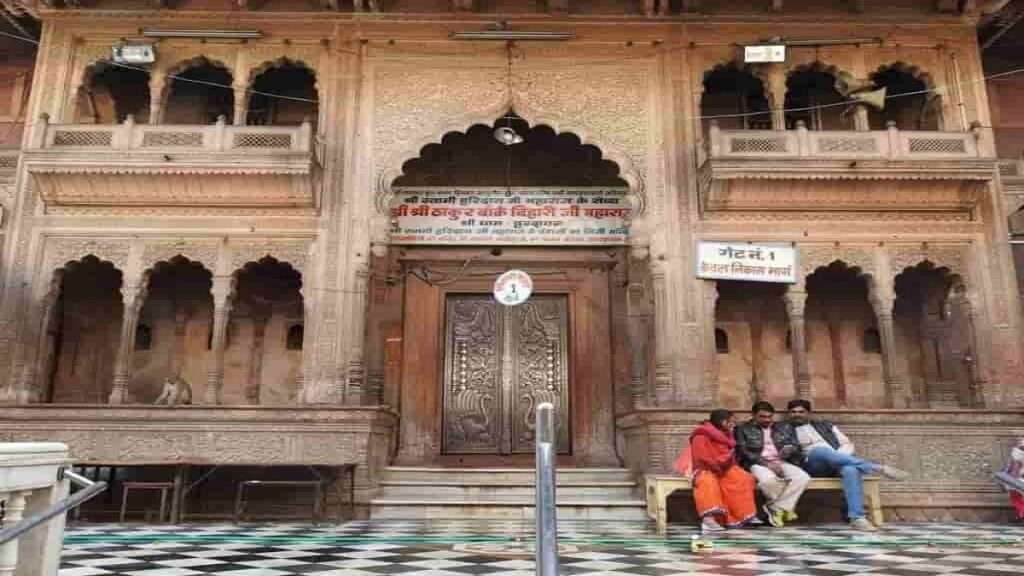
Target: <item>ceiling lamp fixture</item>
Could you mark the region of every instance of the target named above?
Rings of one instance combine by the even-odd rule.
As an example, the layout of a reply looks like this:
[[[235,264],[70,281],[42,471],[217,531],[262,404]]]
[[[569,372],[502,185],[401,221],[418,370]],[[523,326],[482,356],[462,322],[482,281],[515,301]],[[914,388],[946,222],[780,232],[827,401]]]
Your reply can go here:
[[[504,117],[506,121],[506,126],[496,128],[493,132],[493,137],[499,142],[507,147],[525,142],[524,138],[519,134],[515,130],[512,126],[512,120],[515,118],[513,110],[512,73],[512,42],[508,42],[506,48],[507,56],[506,79],[506,101],[509,107],[509,110]]]
[[[451,33],[450,38],[458,40],[518,41],[566,41],[576,38],[573,32],[553,31],[510,30],[508,22],[501,21],[484,30],[462,31],[455,31]]]
[[[251,39],[264,37],[262,31],[258,30],[238,30],[216,29],[205,30],[189,29],[141,29],[140,32],[143,37],[164,38],[208,38],[231,39]]]

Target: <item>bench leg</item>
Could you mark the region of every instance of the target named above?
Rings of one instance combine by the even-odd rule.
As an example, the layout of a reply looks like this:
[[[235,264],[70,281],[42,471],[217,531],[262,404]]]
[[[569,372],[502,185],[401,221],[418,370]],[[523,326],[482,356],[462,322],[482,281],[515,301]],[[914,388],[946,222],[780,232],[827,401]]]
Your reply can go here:
[[[656,521],[657,515],[656,484],[648,484],[646,487],[646,511],[649,518]]]
[[[881,504],[880,489],[877,483],[875,483],[866,487],[865,493],[868,497],[869,511],[872,523],[878,526],[882,526],[884,523],[884,517]]]
[[[168,491],[167,488],[160,488],[160,495],[161,496],[160,503],[160,507],[159,512],[158,523],[163,523],[164,521],[167,502]]]
[[[127,499],[129,490],[126,486],[122,485],[122,501],[120,511],[120,523],[124,523],[126,516],[126,511]]]
[[[237,488],[234,511],[234,523],[238,524],[242,516],[243,510],[243,499],[244,483],[239,483]]]
[[[659,488],[656,491],[656,499],[657,507],[656,516],[657,534],[664,536],[667,532],[667,494]]]

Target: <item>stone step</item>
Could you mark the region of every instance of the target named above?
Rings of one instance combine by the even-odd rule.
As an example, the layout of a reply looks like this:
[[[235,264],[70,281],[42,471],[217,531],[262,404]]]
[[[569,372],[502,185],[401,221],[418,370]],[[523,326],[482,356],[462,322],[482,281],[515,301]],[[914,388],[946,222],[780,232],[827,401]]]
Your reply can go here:
[[[379,495],[391,498],[421,498],[427,494],[445,497],[450,496],[461,496],[468,499],[487,499],[492,495],[511,496],[531,498],[535,491],[533,482],[493,482],[483,483],[461,482],[405,481],[388,480],[379,483]],[[630,498],[635,494],[636,482],[578,482],[570,483],[560,482],[556,494],[568,497],[604,497],[608,499],[619,498]]]
[[[461,482],[476,484],[501,483],[513,482],[520,483],[532,483],[535,473],[532,468],[436,468],[414,467],[389,467],[382,470],[381,481],[416,481],[442,483]],[[557,473],[559,485],[579,482],[636,482],[632,470],[616,468],[558,468]]]
[[[383,470],[376,497],[371,500],[370,513],[372,518],[533,518],[535,471],[531,468],[446,468],[390,467]],[[645,511],[645,502],[637,497],[637,483],[631,470],[614,468],[560,468],[557,472],[557,503],[559,517],[575,519],[643,520]]]
[[[374,498],[370,503],[371,518],[409,519],[418,518],[533,518],[535,510],[533,499],[515,498],[489,499],[485,500],[445,498],[415,499],[410,500],[383,498]],[[646,519],[645,501],[637,499],[619,499],[611,500],[589,499],[564,500],[560,497],[557,502],[557,511],[559,519],[590,519],[636,521]]]

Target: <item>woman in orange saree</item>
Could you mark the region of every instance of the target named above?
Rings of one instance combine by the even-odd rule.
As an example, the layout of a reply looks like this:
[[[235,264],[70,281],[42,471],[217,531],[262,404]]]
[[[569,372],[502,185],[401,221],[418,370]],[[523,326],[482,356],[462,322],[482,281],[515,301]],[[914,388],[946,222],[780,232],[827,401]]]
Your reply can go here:
[[[696,428],[689,438],[692,456],[694,496],[698,513],[701,518],[701,527],[703,532],[714,532],[743,526],[756,520],[755,488],[756,482],[753,476],[738,466],[734,455],[735,443],[732,433],[735,423],[732,412],[724,409],[718,409],[711,412],[709,419]]]

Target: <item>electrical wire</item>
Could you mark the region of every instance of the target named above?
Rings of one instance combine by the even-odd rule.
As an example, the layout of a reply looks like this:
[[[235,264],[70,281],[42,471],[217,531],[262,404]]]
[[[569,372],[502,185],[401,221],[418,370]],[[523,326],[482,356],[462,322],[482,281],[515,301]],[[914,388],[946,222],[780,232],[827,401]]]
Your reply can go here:
[[[919,90],[886,95],[885,100],[930,94],[939,95],[946,93],[954,86],[959,87],[981,83],[1024,73],[1024,67],[1010,70]],[[802,107],[790,107],[771,108],[761,111],[725,114],[695,115],[684,116],[684,120],[706,120],[740,118],[766,115],[780,112],[785,113],[804,112],[852,105],[853,101],[846,101]],[[254,90],[246,87],[246,92],[272,98],[319,104],[319,99],[312,99]],[[179,75],[169,75],[168,78],[213,87],[234,90],[234,86],[183,77]],[[149,73],[147,68],[108,61],[104,62],[110,65]],[[0,35],[39,45],[37,40],[0,31]],[[662,52],[678,50],[686,47],[659,47]],[[594,66],[594,61],[583,61],[579,66]],[[624,57],[610,62],[620,62],[631,58]],[[346,51],[353,54],[358,54],[354,51]]]

